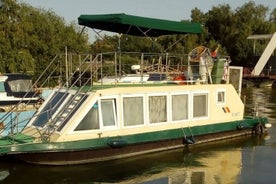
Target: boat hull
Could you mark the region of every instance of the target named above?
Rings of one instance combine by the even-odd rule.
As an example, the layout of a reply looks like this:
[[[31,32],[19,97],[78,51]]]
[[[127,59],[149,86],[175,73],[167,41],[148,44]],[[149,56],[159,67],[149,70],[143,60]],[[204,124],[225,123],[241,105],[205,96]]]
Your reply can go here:
[[[184,138],[174,139],[175,140],[162,141],[133,145],[129,145],[125,147],[115,148],[109,147],[100,149],[82,150],[74,151],[76,150],[56,151],[52,151],[34,152],[17,154],[13,155],[8,155],[32,164],[49,165],[63,165],[80,164],[98,162],[104,161],[124,158],[136,156],[149,153],[163,151],[180,148],[184,148],[186,146]],[[251,135],[252,130],[244,130],[242,131],[234,131],[214,134],[201,136],[197,136],[194,138],[198,141],[193,145],[188,146],[192,146],[213,141],[217,141],[222,139],[231,138],[239,136]]]
[[[253,133],[254,125],[258,123],[258,119],[249,119],[251,120],[225,123],[214,125],[195,127],[191,127],[194,135],[185,133],[181,135],[181,131],[187,132],[191,130],[187,128],[182,130],[174,130],[170,132],[160,132],[153,134],[152,138],[148,135],[136,135],[121,137],[106,138],[101,140],[86,140],[83,142],[78,141],[66,143],[53,143],[29,144],[10,147],[10,151],[5,156],[17,158],[31,164],[56,165],[60,165],[79,164],[104,161],[130,157],[149,153],[162,151],[179,148],[183,148],[187,146],[204,145],[203,143],[247,135],[251,135]],[[136,140],[136,142],[131,142],[132,138]],[[160,137],[164,137],[163,141]],[[263,131],[258,133],[264,133]],[[141,139],[137,138],[141,136]]]

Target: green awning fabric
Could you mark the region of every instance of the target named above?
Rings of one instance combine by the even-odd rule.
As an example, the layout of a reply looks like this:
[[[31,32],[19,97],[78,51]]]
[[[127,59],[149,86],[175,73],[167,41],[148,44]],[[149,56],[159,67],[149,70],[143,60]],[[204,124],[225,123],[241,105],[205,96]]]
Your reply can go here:
[[[137,36],[146,36],[155,37],[163,35],[181,34],[194,33],[201,33],[202,29],[201,25],[197,23],[184,22],[180,22],[160,19],[150,18],[137,16],[129,15],[122,13],[118,14],[109,14],[87,15],[80,15],[78,19],[79,26],[80,25],[86,26],[94,29],[98,29],[108,31],[125,34]]]

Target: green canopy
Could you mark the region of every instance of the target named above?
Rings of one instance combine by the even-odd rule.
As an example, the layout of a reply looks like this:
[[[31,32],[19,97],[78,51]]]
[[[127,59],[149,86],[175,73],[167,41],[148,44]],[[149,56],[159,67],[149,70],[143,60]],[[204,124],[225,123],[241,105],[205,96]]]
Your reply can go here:
[[[164,35],[178,34],[197,33],[201,33],[202,29],[201,25],[197,23],[183,22],[172,21],[159,19],[150,18],[130,15],[129,15],[123,13],[119,14],[109,14],[87,15],[81,15],[78,19],[78,24],[92,28],[108,31],[125,34],[137,36],[147,36],[154,37]]]

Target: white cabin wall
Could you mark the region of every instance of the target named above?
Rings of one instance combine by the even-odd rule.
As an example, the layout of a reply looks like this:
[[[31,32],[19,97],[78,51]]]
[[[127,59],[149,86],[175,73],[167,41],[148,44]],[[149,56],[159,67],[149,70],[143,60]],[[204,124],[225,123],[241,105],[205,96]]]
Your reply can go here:
[[[74,116],[68,125],[67,125],[58,139],[58,141],[65,141],[92,138],[116,136],[140,133],[155,131],[188,127],[198,126],[217,123],[239,120],[243,118],[244,106],[239,96],[236,92],[232,85],[219,85],[179,85],[163,87],[136,87],[116,88],[108,89],[97,91],[94,95],[89,97],[86,102],[86,105],[80,108],[75,117]],[[122,122],[122,106],[121,97],[122,95],[143,94],[146,96],[153,93],[162,94],[176,92],[180,93],[182,91],[191,95],[196,91],[203,91],[208,91],[209,95],[209,108],[208,117],[191,119],[191,116],[189,119],[182,122],[174,122],[151,124],[150,125],[147,121],[145,125],[132,127],[123,127]],[[77,133],[73,131],[77,125],[89,110],[89,109],[97,99],[108,97],[109,95],[117,99],[118,113],[117,111],[118,119],[118,126],[115,128],[95,130],[79,131]],[[217,90],[219,89],[225,90],[226,94],[225,99],[225,105],[217,105]],[[226,114],[221,107],[226,106],[231,110]],[[149,114],[145,114],[146,118]],[[168,118],[172,118],[169,115]]]
[[[244,114],[244,105],[238,94],[232,85],[228,85],[226,86],[222,86],[222,88],[218,88],[219,90],[221,89],[225,89],[226,99],[225,97],[225,102],[224,104],[220,104],[216,103],[217,99],[217,94],[218,90],[215,88],[213,88],[211,93],[210,94],[210,101],[209,105],[213,106],[213,108],[208,108],[210,109],[209,116],[210,118],[208,122],[204,122],[204,123],[211,124],[215,122],[219,122],[234,121],[243,119]],[[224,112],[223,107],[224,109],[228,108],[231,112]]]

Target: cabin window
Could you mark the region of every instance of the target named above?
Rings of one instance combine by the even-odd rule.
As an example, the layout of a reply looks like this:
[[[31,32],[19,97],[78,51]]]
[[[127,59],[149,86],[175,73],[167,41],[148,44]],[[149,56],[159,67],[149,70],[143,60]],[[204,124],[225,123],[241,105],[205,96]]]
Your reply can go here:
[[[151,123],[155,123],[166,122],[167,120],[167,96],[149,96],[149,122]]]
[[[0,82],[0,92],[5,92],[5,89],[4,82]]]
[[[186,94],[183,94],[179,95],[172,95],[172,119],[173,121],[184,120],[188,119],[188,95]]]
[[[140,125],[144,123],[144,118],[143,97],[124,97],[123,100],[123,110],[124,126],[129,126]]]
[[[98,108],[98,103],[95,103],[90,110],[82,120],[79,125],[78,125],[74,131],[86,130],[90,130],[99,129],[99,118],[98,113],[99,115]]]
[[[9,81],[8,84],[10,87],[12,92],[26,92],[30,91],[31,88],[32,90],[32,81],[30,80],[18,79],[20,80]]]
[[[43,127],[49,120],[54,114],[55,113],[56,113],[58,109],[62,104],[68,96],[68,93],[59,92],[55,92],[55,93],[47,103],[43,109],[40,112],[35,120],[32,124],[32,125],[37,126]]]
[[[203,117],[207,116],[208,112],[208,94],[194,94],[193,99],[193,117]]]
[[[68,100],[63,108],[60,113],[61,113],[61,117],[57,117],[57,121],[55,123],[56,126],[59,126],[57,130],[59,131],[63,130],[62,129],[67,123],[74,114],[76,114],[76,112],[82,104],[86,99],[88,97],[87,95],[79,94],[74,94],[76,95],[71,95],[69,100]]]
[[[115,99],[102,99],[101,102],[101,112],[103,124],[104,127],[113,126],[117,125],[116,124],[116,108]]]
[[[220,104],[224,104],[225,102],[225,91],[218,91],[217,94],[217,102]]]

